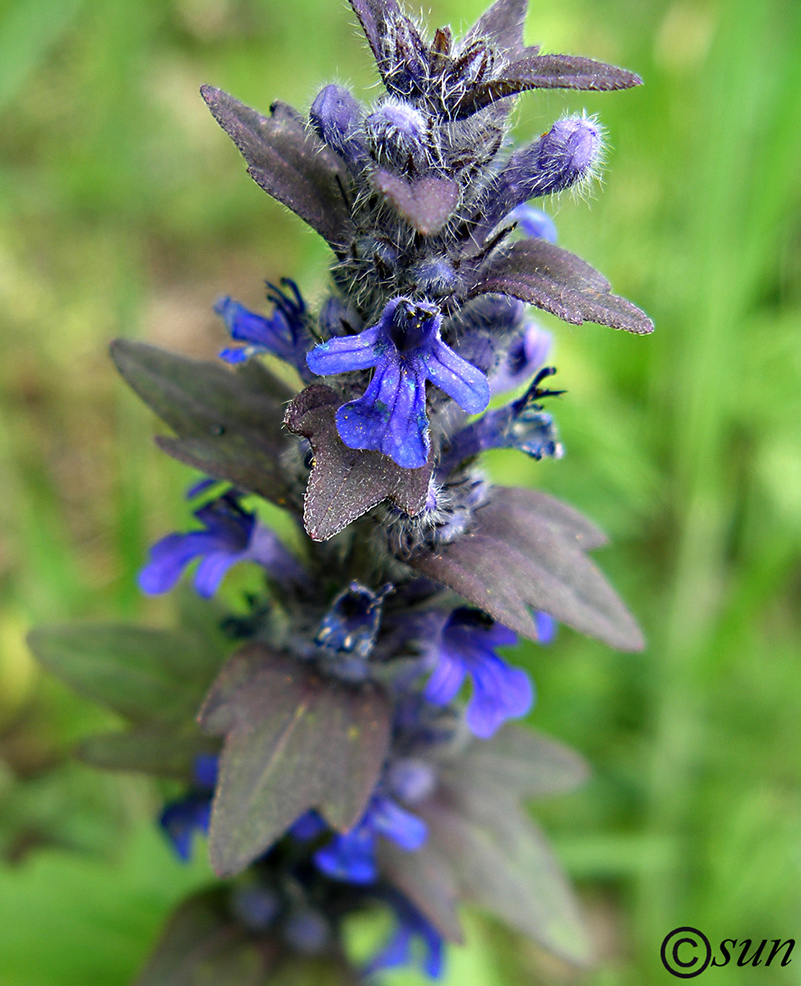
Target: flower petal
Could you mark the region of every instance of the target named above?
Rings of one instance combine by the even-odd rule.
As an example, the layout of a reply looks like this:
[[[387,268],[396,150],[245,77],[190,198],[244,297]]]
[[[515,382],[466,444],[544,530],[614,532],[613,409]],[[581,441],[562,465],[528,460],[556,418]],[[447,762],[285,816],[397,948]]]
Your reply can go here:
[[[376,352],[376,343],[379,332],[379,326],[373,326],[356,335],[333,338],[317,347],[307,354],[307,363],[311,371],[318,375],[330,375],[373,367],[377,364],[379,356]]]
[[[330,844],[317,851],[314,855],[314,862],[322,872],[334,879],[360,884],[373,882],[378,874],[374,857],[375,851],[375,834],[369,826],[363,822],[349,832],[335,836]]]
[[[377,450],[387,455],[403,468],[416,469],[426,464],[429,450],[428,423],[425,411],[425,378],[417,369],[414,361],[387,360],[376,372],[364,396],[339,408],[336,415],[337,429],[344,444],[351,448]]]
[[[446,705],[453,699],[458,692],[465,677],[466,669],[462,661],[452,659],[444,647],[440,650],[438,662],[425,687],[424,694],[426,699],[436,705]]]
[[[225,550],[225,545],[222,539],[215,534],[207,531],[197,531],[188,534],[172,533],[154,544],[150,550],[148,564],[139,572],[138,581],[140,589],[148,595],[157,595],[168,591],[173,588],[180,578],[185,567],[196,557],[211,551]]]
[[[483,662],[471,664],[470,670],[474,685],[473,695],[467,707],[466,722],[472,733],[481,738],[490,738],[507,719],[525,715],[531,707],[534,696],[530,680],[523,670],[510,667],[494,654],[488,651]]]
[[[391,799],[383,796],[378,796],[374,799],[370,812],[370,823],[374,830],[386,838],[391,839],[403,848],[409,851],[418,850],[425,842],[428,834],[428,830],[425,822],[413,814],[407,811]]]
[[[236,563],[247,559],[247,555],[243,552],[218,551],[208,554],[200,563],[195,574],[194,583],[197,593],[204,598],[211,598],[218,589],[227,571]]]
[[[426,368],[426,374],[433,383],[456,401],[462,409],[471,414],[482,412],[489,404],[490,392],[489,383],[484,373],[462,358],[440,340],[435,340],[428,353],[420,354]]]

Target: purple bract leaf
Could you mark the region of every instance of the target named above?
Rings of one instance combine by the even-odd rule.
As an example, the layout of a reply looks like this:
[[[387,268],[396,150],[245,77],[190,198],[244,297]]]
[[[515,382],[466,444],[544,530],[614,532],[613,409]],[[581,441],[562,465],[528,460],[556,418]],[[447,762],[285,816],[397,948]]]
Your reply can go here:
[[[479,39],[485,39],[503,50],[505,54],[515,56],[523,49],[523,32],[528,0],[498,0],[483,13],[464,38],[463,48],[468,42]]]
[[[641,650],[645,643],[637,624],[594,564],[583,553],[599,544],[601,533],[572,510],[563,507],[561,513],[550,498],[529,491],[495,488],[486,504],[476,510],[472,527],[465,536],[436,550],[422,549],[407,562],[426,576],[448,586],[510,629],[536,641],[537,632],[532,610],[542,611],[579,631],[624,651]]]
[[[439,232],[446,223],[456,207],[459,195],[458,183],[450,179],[431,177],[424,177],[412,183],[381,168],[373,177],[373,184],[392,204],[401,216],[405,219],[420,233],[427,236]]]
[[[144,726],[125,731],[96,735],[82,740],[74,753],[80,761],[100,769],[139,772],[161,777],[174,778],[186,782],[191,778],[194,764],[199,755],[216,752],[218,744],[200,733],[194,723],[190,728],[170,729],[163,726]]]
[[[343,161],[306,127],[302,119],[294,110],[282,103],[274,104],[270,117],[266,117],[222,91],[210,86],[202,86],[201,93],[217,121],[235,143],[248,164],[248,172],[260,187],[289,208],[327,240],[333,248],[341,247],[347,240],[350,227],[350,211],[343,195],[348,179]]]
[[[213,983],[217,986],[258,986],[265,981],[265,959],[269,952],[231,918],[224,891],[215,888],[198,893],[184,901],[171,916],[155,949],[133,986],[191,986],[200,982]]]
[[[288,430],[309,439],[314,455],[314,459],[305,498],[304,524],[311,538],[318,541],[327,540],[385,499],[389,499],[410,516],[418,515],[425,506],[432,469],[432,461],[418,469],[405,469],[380,452],[351,449],[344,445],[337,431],[335,417],[342,400],[332,389],[324,385],[312,385],[299,394],[287,409],[285,423]]]
[[[111,355],[119,371],[133,389],[176,434],[177,438],[160,437],[157,443],[172,456],[219,479],[227,480],[245,490],[259,494],[283,507],[297,508],[291,498],[288,478],[279,460],[287,441],[281,427],[285,401],[293,393],[257,361],[252,359],[232,372],[218,363],[206,362],[170,353],[143,343],[116,339],[111,345]]]
[[[401,19],[403,15],[396,0],[350,0],[351,5],[358,18],[374,57],[380,69],[385,57],[382,41],[389,33],[388,26],[391,21]]]
[[[468,787],[475,786],[485,789],[494,787],[519,797],[530,798],[568,792],[584,782],[588,775],[588,766],[571,748],[529,729],[507,724],[487,742],[470,744],[466,751],[449,770],[458,771],[462,784]]]
[[[38,659],[48,670],[80,693],[113,710],[134,723],[181,723],[194,715],[205,691],[221,663],[223,655],[212,639],[183,630],[162,630],[122,624],[68,625],[42,626],[31,632],[28,639],[29,646]]]
[[[322,677],[296,659],[280,655],[261,644],[249,644],[229,659],[208,695],[198,719],[207,733],[225,736],[210,828],[210,856],[219,876],[234,875],[266,851],[301,815],[314,808],[336,831],[347,831],[359,821],[373,792],[387,752],[390,732],[390,709],[385,695],[372,684],[353,686]]]
[[[423,915],[446,941],[463,944],[464,938],[456,910],[458,902],[458,889],[449,865],[425,844],[413,852],[405,851],[390,840],[381,839],[377,851],[377,856],[381,872]]]
[[[542,834],[519,808],[512,797],[506,797],[495,788],[482,789],[461,784],[458,775],[447,772],[436,794],[416,810],[429,826],[429,850],[449,865],[462,899],[472,900],[555,954],[574,964],[587,965],[591,958],[590,948],[576,901]]]
[[[539,55],[537,47],[524,50],[523,56],[503,68],[496,78],[474,87],[454,106],[457,117],[468,116],[499,100],[528,90],[542,88],[554,88],[601,91],[619,90],[642,84],[642,79],[632,72],[584,57],[554,54]]]
[[[568,322],[578,324],[588,321],[643,335],[653,331],[653,323],[644,312],[623,298],[610,293],[610,283],[594,268],[576,256],[542,239],[524,239],[516,242],[508,249],[492,257],[482,267],[468,294],[469,298],[488,293],[507,294],[539,307]]]

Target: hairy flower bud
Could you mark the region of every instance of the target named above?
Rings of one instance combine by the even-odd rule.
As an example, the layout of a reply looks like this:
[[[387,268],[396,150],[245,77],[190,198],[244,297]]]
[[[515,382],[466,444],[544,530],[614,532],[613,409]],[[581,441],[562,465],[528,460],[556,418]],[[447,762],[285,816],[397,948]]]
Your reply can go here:
[[[377,161],[392,165],[398,168],[405,168],[410,160],[417,167],[432,156],[430,127],[427,118],[411,104],[398,99],[386,99],[365,119],[365,127],[373,154]]]
[[[583,116],[574,116],[557,121],[549,131],[525,147],[513,153],[498,176],[480,223],[482,229],[490,230],[516,207],[530,199],[559,192],[589,180],[600,163],[603,143],[601,126],[594,119]]]
[[[316,97],[311,107],[309,116],[313,127],[326,144],[336,151],[353,167],[361,167],[368,162],[368,154],[361,131],[362,108],[348,89],[332,84],[325,87]]]

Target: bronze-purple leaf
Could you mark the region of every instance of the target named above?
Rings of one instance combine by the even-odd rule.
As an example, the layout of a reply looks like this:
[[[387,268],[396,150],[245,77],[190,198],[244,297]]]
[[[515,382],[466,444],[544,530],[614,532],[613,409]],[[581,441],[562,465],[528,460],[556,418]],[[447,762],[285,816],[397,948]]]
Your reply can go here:
[[[189,731],[157,724],[132,728],[134,729],[91,736],[81,741],[75,751],[75,756],[81,761],[99,769],[139,772],[156,776],[172,778],[188,783],[192,780],[194,764],[198,755],[217,752],[217,742],[201,734],[194,723]]]
[[[461,784],[485,789],[495,788],[518,797],[532,798],[569,792],[585,781],[588,775],[587,763],[570,748],[531,729],[515,725],[507,724],[488,741],[471,743],[466,750],[450,768],[448,772],[458,771]]]
[[[171,916],[155,949],[133,986],[195,986],[200,983],[212,983],[216,986],[258,986],[264,982],[267,958],[270,953],[264,942],[257,942],[244,928],[237,925],[231,916],[224,890],[216,888],[202,891],[185,900]]]
[[[221,90],[205,85],[200,92],[218,123],[233,140],[248,164],[248,172],[260,187],[294,212],[327,240],[333,248],[341,248],[348,238],[350,226],[350,211],[344,196],[344,190],[347,186],[347,174],[344,164],[305,124],[302,118],[291,107],[279,102],[272,107],[271,116],[266,117]]]
[[[428,577],[447,586],[509,628],[531,639],[538,639],[532,610],[544,611],[570,627],[626,652],[642,649],[645,642],[635,621],[598,569],[584,553],[599,543],[598,530],[567,507],[561,515],[550,499],[541,494],[526,496],[532,491],[512,490],[496,487],[485,504],[476,510],[472,527],[460,538],[435,550],[421,548],[407,563]]]
[[[194,714],[207,688],[222,663],[223,655],[214,639],[184,630],[163,630],[124,624],[65,624],[38,627],[29,634],[28,643],[38,660],[53,674],[87,697],[115,711],[133,723],[149,725],[155,723],[181,723]]]
[[[456,909],[458,902],[458,888],[450,865],[427,844],[412,852],[406,851],[390,840],[382,839],[378,843],[377,856],[380,870],[393,886],[400,890],[434,927],[445,940],[459,944],[463,943],[464,937]]]
[[[459,184],[451,179],[428,176],[411,182],[380,168],[373,177],[373,184],[392,204],[399,214],[420,233],[427,236],[439,232],[445,225],[457,206],[459,195]]]
[[[351,5],[358,18],[362,28],[380,70],[385,59],[382,40],[390,35],[389,26],[391,21],[403,19],[403,15],[396,0],[350,0]]]
[[[405,469],[378,451],[350,449],[342,442],[336,429],[335,414],[342,401],[334,390],[324,385],[314,384],[302,391],[292,402],[286,412],[285,423],[289,431],[307,438],[311,444],[314,458],[305,497],[304,524],[311,538],[317,541],[327,540],[381,502],[388,498],[409,516],[419,515],[425,505],[432,471],[431,456],[428,464],[418,469]]]
[[[644,312],[625,299],[610,293],[610,285],[606,278],[585,261],[543,239],[527,238],[516,242],[509,248],[489,259],[479,271],[476,280],[467,293],[469,298],[488,293],[507,294],[539,307],[572,324],[581,324],[588,321],[643,335],[653,331],[653,323]]]
[[[494,914],[553,953],[574,964],[585,966],[591,959],[591,951],[577,903],[542,834],[520,809],[512,797],[505,797],[494,788],[483,789],[461,784],[456,775],[445,774],[434,795],[414,810],[428,824],[430,852],[448,864],[462,899],[469,900]]]
[[[494,4],[483,13],[467,34],[462,47],[472,40],[485,39],[507,54],[515,55],[523,49],[523,32],[528,0],[497,0]]]
[[[555,88],[602,91],[619,90],[642,84],[642,79],[633,72],[587,58],[568,55],[551,54],[539,55],[537,47],[524,50],[523,56],[504,67],[496,77],[473,87],[459,100],[454,109],[457,118],[466,117],[500,100],[529,90],[542,88],[551,89]]]
[[[178,436],[157,438],[159,445],[172,456],[219,479],[227,480],[245,490],[259,494],[283,507],[299,508],[292,500],[288,478],[279,458],[288,441],[281,427],[285,402],[293,393],[257,361],[250,360],[233,372],[219,364],[173,354],[147,344],[125,340],[115,340],[111,346],[111,355],[119,371],[132,388]]]
[[[226,664],[207,697],[198,719],[203,730],[225,737],[210,825],[210,856],[216,872],[223,877],[235,874],[261,855],[305,812],[313,808],[337,831],[347,831],[359,821],[372,793],[386,757],[390,733],[390,709],[385,693],[370,683],[351,685],[323,677],[297,659],[276,653],[263,644],[252,643],[239,650]]]

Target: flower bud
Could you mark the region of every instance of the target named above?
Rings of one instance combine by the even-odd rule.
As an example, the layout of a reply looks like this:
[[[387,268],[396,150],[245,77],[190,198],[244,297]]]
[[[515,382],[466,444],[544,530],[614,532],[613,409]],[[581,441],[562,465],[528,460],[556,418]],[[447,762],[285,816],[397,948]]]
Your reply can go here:
[[[430,152],[428,145],[429,139],[429,126],[426,117],[412,105],[399,100],[385,100],[365,121],[368,136],[377,160],[404,167],[410,158],[416,164],[426,159]]]
[[[485,231],[492,229],[504,216],[529,199],[555,193],[589,180],[600,163],[603,143],[601,126],[593,119],[583,116],[576,116],[557,121],[547,133],[512,155],[498,176],[496,184],[486,205],[479,229]]]
[[[340,154],[351,166],[359,167],[366,163],[367,151],[360,133],[362,109],[359,103],[346,88],[332,84],[327,86],[317,95],[310,109],[310,122],[324,142]]]

